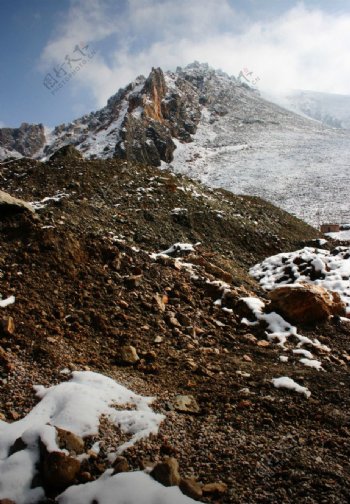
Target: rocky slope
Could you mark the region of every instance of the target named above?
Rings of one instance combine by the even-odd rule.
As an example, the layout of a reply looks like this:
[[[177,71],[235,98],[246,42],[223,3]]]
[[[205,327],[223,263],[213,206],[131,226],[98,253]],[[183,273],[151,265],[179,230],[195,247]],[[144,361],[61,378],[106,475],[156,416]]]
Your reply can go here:
[[[326,93],[311,91],[297,90],[284,95],[272,95],[267,98],[288,109],[297,113],[302,114],[323,123],[327,126],[334,128],[350,129],[350,96],[337,94]]]
[[[90,370],[108,375],[140,394],[157,396],[153,409],[166,416],[157,433],[123,452],[125,459],[114,461],[114,471],[144,469],[170,456],[178,460],[182,490],[203,502],[230,503],[276,502],[345,503],[349,498],[349,399],[350,324],[338,317],[298,327],[298,331],[321,344],[308,347],[322,363],[323,372],[303,365],[292,351],[294,344],[290,339],[284,351],[267,336],[268,322],[243,324],[244,317],[253,320],[253,313],[241,298],[255,296],[267,303],[267,296],[247,270],[270,255],[315,244],[318,234],[314,229],[258,198],[235,196],[223,190],[211,190],[182,176],[122,160],[84,160],[70,149],[46,163],[25,159],[0,165],[0,189],[32,203],[36,213],[25,210],[0,212],[0,293],[2,297],[0,355],[1,419],[14,424],[26,415],[37,401],[32,384],[52,385],[62,381],[73,370]],[[111,467],[109,447],[128,438],[126,434],[102,421],[98,435],[84,438],[82,449],[91,454],[75,467],[71,483],[85,485]],[[42,451],[33,487],[45,486],[45,502],[52,502],[62,489],[52,484],[48,455]],[[311,397],[275,387],[272,380],[286,375],[311,391]],[[20,457],[24,450],[23,441],[16,444],[14,456]],[[93,455],[90,448],[99,440],[100,453]],[[311,267],[298,262],[301,272]],[[5,305],[13,294],[16,302]],[[289,362],[279,358],[288,354]]]

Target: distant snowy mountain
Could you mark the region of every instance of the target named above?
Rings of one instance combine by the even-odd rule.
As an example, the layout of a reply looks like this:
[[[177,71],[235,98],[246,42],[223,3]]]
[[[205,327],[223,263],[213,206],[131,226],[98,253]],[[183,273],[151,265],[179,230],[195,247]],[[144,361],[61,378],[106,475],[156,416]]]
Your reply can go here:
[[[87,158],[105,158],[116,157],[135,162],[166,167],[202,180],[209,185],[223,187],[235,193],[259,195],[315,225],[320,221],[343,220],[350,222],[348,194],[350,159],[350,131],[330,128],[318,122],[297,114],[261,97],[258,92],[221,71],[212,69],[206,64],[193,63],[184,68],[177,68],[176,72],[166,72],[154,68],[148,77],[141,76],[110,98],[103,109],[86,115],[68,124],[61,125],[49,132],[41,125],[30,127],[26,125],[16,129],[0,129],[0,147],[7,149],[2,158],[8,156],[8,151],[42,159],[46,159],[64,145],[72,144]],[[343,125],[347,124],[344,110]]]
[[[287,109],[319,121],[328,126],[336,128],[350,129],[350,95],[345,95],[325,93],[312,91],[296,91],[298,90],[282,95],[266,95],[267,98]]]

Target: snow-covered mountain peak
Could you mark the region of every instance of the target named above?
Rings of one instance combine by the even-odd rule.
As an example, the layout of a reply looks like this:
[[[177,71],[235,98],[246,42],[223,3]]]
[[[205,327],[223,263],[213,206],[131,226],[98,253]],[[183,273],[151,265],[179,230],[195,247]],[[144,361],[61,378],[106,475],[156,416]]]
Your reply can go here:
[[[47,135],[42,126],[29,128],[24,152],[23,127],[21,131],[21,143],[17,143],[18,129],[0,129],[0,145],[3,149],[3,158],[16,151],[22,154],[46,159],[63,146],[73,144],[85,158],[118,158],[155,166],[163,165],[201,180],[212,186],[221,186],[234,192],[259,195],[314,224],[326,220],[350,220],[350,213],[347,206],[348,169],[350,165],[350,132],[334,129],[264,99],[259,92],[220,70],[213,69],[208,64],[195,62],[183,68],[179,67],[173,72],[154,67],[147,77],[140,76],[113,95],[102,109],[85,115],[71,123],[59,125]],[[307,97],[307,104],[314,103],[314,98]],[[36,127],[40,135],[35,135]]]

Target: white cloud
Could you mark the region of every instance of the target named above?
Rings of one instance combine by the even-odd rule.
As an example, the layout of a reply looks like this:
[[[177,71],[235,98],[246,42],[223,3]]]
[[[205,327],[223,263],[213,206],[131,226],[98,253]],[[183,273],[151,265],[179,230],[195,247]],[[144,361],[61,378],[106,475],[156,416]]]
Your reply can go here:
[[[290,88],[309,89],[350,94],[350,67],[347,63],[348,58],[347,49],[350,45],[350,14],[330,14],[320,10],[308,9],[301,3],[283,14],[268,21],[252,22],[245,16],[233,9],[228,0],[217,1],[187,0],[131,0],[124,6],[111,0],[74,0],[71,5],[67,18],[58,28],[55,36],[46,46],[42,55],[42,63],[46,66],[57,63],[81,40],[89,41],[92,46],[103,42],[104,51],[96,55],[71,81],[76,91],[84,87],[93,94],[97,106],[103,105],[111,94],[141,73],[148,74],[152,66],[174,69],[178,65],[184,65],[195,60],[206,62],[231,74],[237,75],[242,67],[249,67],[260,79],[260,86],[268,90],[276,90]]]

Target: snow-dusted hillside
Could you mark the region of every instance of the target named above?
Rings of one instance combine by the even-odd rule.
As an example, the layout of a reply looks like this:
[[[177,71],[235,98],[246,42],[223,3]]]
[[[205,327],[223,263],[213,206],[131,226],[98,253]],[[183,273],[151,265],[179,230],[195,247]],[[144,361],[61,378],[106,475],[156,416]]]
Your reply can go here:
[[[154,68],[147,79],[141,76],[111,97],[103,109],[84,116],[66,125],[61,125],[44,135],[45,142],[41,150],[34,155],[44,159],[63,146],[72,143],[86,157],[110,158],[115,157],[151,165],[161,165],[200,179],[209,185],[225,188],[233,192],[261,196],[315,225],[323,221],[350,221],[348,194],[350,159],[350,130],[330,128],[319,122],[297,114],[262,98],[259,93],[222,72],[211,68],[205,64],[194,63],[183,69],[179,68],[173,73]],[[346,101],[337,108],[343,109],[345,126],[349,118]],[[8,142],[13,148],[16,132],[7,131]]]
[[[287,109],[321,122],[327,126],[346,129],[350,129],[350,95],[344,95],[301,90],[296,90],[288,93],[276,95],[266,95],[267,98]]]
[[[209,83],[214,88],[215,102],[206,103],[202,110],[200,123],[192,143],[185,144],[178,142],[174,161],[170,164],[174,170],[200,179],[211,186],[223,187],[235,193],[242,193],[261,196],[314,225],[324,221],[350,221],[350,209],[348,199],[349,171],[350,167],[350,131],[329,128],[319,123],[297,115],[261,98],[256,92],[236,85],[230,85],[228,79],[216,77]],[[221,107],[226,111],[220,114],[215,111]],[[201,73],[201,69],[191,70]]]

